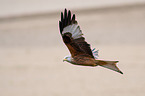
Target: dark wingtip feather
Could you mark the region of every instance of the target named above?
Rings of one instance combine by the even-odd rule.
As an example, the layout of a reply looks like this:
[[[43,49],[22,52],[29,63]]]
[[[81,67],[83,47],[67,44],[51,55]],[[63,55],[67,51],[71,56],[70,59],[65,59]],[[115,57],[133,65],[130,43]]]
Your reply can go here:
[[[64,18],[67,18],[67,9],[65,9],[64,14]]]
[[[123,72],[121,70],[119,73],[123,74]]]
[[[68,24],[71,24],[71,21],[70,23],[71,19],[71,11],[69,9],[68,14]]]
[[[63,12],[61,12],[61,21],[63,21]]]
[[[60,32],[62,35],[62,23],[63,22],[59,21],[59,26]]]
[[[75,24],[78,22],[75,20],[75,14],[73,14],[72,19],[72,23]]]
[[[73,14],[72,21],[75,21],[75,14]]]
[[[61,28],[59,28],[62,35],[63,28],[64,28],[69,25],[71,24],[75,24],[77,21],[75,19],[75,14],[73,14],[72,18],[71,15],[71,11],[69,10],[67,11],[66,7],[63,14],[63,12],[61,12],[61,21],[59,23],[59,27]]]
[[[71,11],[69,9],[68,14],[72,15],[71,14]]]
[[[67,9],[65,7],[65,12],[67,12]]]

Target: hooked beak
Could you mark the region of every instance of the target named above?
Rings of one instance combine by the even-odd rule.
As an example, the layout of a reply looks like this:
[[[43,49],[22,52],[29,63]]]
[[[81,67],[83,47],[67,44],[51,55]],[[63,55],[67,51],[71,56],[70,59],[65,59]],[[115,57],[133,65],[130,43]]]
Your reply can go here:
[[[63,59],[63,63],[65,61],[67,61],[67,59]]]

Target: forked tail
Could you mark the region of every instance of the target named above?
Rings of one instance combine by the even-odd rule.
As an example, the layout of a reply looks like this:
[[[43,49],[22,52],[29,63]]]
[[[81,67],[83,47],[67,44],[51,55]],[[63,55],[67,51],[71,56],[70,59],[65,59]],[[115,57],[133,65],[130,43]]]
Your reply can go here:
[[[120,71],[120,70],[116,65],[117,62],[120,62],[118,61],[112,61],[100,60],[96,59],[96,64],[101,66],[112,70],[120,73],[122,74],[124,73]]]

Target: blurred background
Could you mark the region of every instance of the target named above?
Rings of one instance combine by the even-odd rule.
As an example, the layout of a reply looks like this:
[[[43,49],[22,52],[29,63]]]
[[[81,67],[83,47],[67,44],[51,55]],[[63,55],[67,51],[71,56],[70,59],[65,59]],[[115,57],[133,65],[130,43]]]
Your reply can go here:
[[[74,1],[66,0],[0,0],[0,96],[145,96],[145,62],[144,64],[145,56],[145,0],[110,0],[106,1],[98,0],[72,0]],[[122,75],[110,70],[99,67],[88,67],[78,66],[72,65],[66,62],[62,62],[64,56],[69,54],[68,50],[62,41],[61,37],[59,33],[58,22],[60,19],[60,12],[64,10],[65,7],[71,11],[76,14],[76,18],[83,32],[87,42],[91,44],[91,48],[95,48],[99,50],[99,58],[109,60],[119,60],[118,67],[125,73]]]

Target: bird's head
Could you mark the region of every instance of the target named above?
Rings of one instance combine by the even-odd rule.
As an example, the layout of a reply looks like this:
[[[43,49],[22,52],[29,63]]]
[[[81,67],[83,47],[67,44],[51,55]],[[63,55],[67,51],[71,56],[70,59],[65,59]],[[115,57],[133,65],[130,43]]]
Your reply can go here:
[[[72,57],[69,55],[64,57],[63,62],[66,61],[71,63],[72,61]]]

